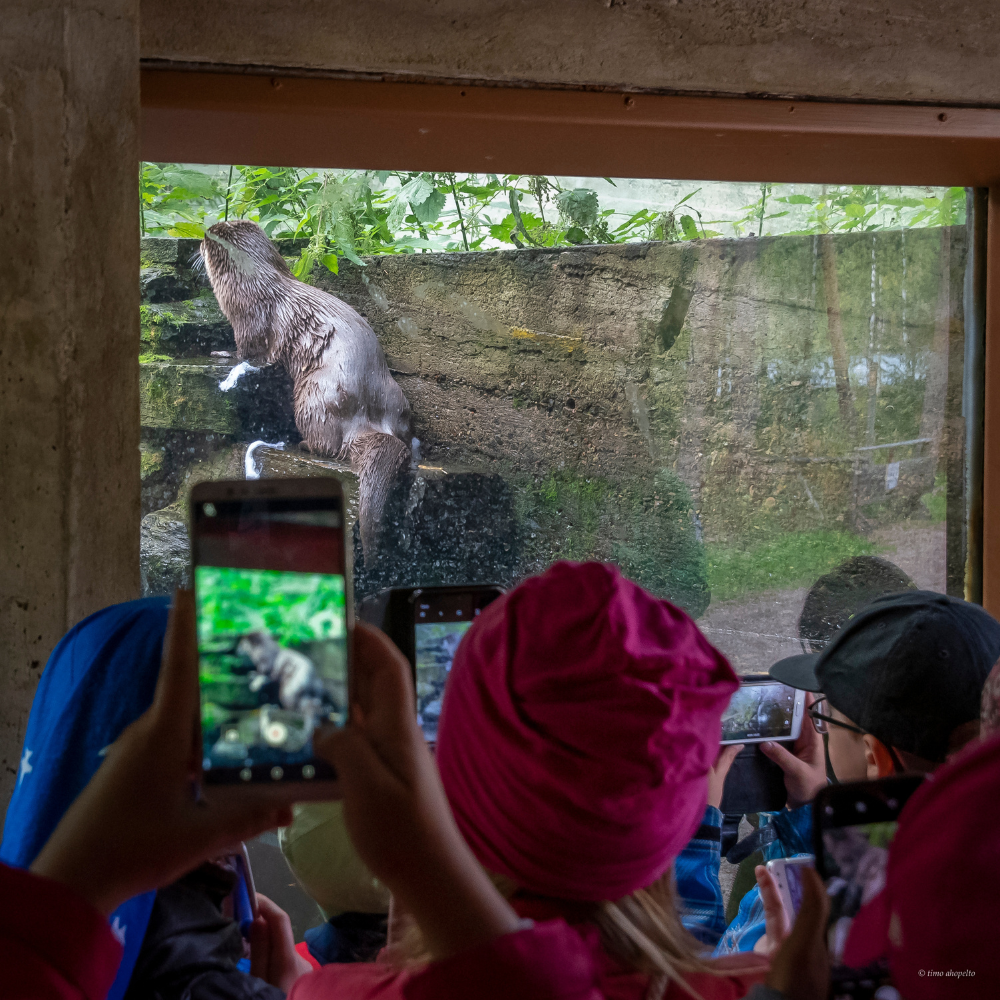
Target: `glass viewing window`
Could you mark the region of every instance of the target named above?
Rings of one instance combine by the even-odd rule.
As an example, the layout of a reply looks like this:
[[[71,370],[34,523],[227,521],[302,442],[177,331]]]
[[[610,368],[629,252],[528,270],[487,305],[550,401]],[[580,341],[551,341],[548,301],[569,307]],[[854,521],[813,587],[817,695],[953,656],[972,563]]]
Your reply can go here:
[[[168,593],[188,570],[185,500],[193,483],[206,478],[341,474],[345,478],[351,519],[357,516],[357,478],[346,457],[303,449],[293,407],[293,374],[276,365],[244,364],[196,252],[206,227],[221,219],[251,219],[265,229],[296,277],[344,300],[370,323],[413,414],[413,436],[382,515],[377,547],[366,552],[355,529],[356,600],[385,587],[486,582],[508,586],[559,559],[609,559],[646,588],[683,606],[740,672],[765,670],[778,658],[825,643],[823,616],[802,616],[806,595],[817,579],[834,571],[859,592],[910,586],[963,595],[966,563],[966,436],[963,418],[964,286],[968,255],[966,189],[736,183],[570,177],[329,170],[145,163],[142,169],[142,568],[146,593]]]

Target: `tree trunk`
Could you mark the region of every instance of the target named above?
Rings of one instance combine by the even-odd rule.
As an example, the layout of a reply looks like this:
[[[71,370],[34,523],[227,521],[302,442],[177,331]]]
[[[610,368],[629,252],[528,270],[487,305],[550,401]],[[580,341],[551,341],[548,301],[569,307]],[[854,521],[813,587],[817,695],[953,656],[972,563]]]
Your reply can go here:
[[[929,358],[921,421],[920,437],[932,439],[928,450],[936,457],[940,457],[948,378],[949,336],[951,317],[950,289],[951,281],[951,232],[949,227],[942,227],[940,231],[939,286],[936,306],[934,335]]]
[[[855,422],[854,401],[849,380],[849,357],[843,331],[833,235],[825,234],[820,236],[820,242],[829,337],[832,353],[840,416],[849,440],[853,443],[855,435]]]

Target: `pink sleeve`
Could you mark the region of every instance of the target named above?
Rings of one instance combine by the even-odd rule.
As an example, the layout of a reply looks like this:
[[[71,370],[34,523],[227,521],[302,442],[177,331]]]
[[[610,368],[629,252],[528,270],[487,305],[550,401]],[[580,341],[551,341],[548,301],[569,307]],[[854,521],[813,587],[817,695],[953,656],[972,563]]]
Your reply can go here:
[[[0,964],[4,1000],[103,1000],[113,982],[121,960],[122,949],[113,936],[105,918],[68,888],[57,882],[0,864]]]
[[[562,920],[554,920],[503,936],[484,945],[417,969],[398,972],[381,963],[341,966],[325,965],[321,971],[299,978],[289,996],[289,1000],[467,1000],[580,1000],[602,1000],[591,955],[586,942]]]

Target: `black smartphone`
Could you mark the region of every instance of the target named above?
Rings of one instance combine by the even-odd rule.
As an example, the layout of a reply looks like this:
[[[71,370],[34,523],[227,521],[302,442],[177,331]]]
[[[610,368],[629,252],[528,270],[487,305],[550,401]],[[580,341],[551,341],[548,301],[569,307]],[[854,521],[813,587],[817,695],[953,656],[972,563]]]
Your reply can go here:
[[[831,964],[832,998],[868,999],[882,986],[891,985],[887,964],[881,960],[861,969],[851,968],[843,963],[844,950],[852,923],[859,910],[884,889],[889,849],[896,832],[899,814],[908,799],[924,780],[921,775],[902,775],[872,781],[833,785],[822,790],[813,802],[814,843],[817,869],[825,883],[831,904],[827,938]]]
[[[465,633],[482,610],[504,592],[496,585],[468,585],[389,589],[363,601],[358,611],[359,618],[382,629],[410,661],[414,671],[418,720],[426,739],[430,742],[436,741],[444,687],[458,646]]]
[[[206,784],[303,783],[302,798],[333,798],[334,769],[312,754],[312,734],[320,724],[344,725],[349,712],[350,670],[351,590],[344,538],[344,500],[340,483],[331,477],[202,483],[191,492],[193,576],[197,614],[203,778]]]

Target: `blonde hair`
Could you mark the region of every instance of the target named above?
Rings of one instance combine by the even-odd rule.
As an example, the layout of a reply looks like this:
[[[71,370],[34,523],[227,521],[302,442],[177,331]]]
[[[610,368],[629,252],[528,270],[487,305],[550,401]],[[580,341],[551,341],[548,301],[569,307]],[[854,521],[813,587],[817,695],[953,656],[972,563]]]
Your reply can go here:
[[[700,996],[686,981],[686,974],[696,973],[731,976],[741,971],[730,965],[723,970],[702,956],[706,947],[683,927],[672,867],[659,880],[616,901],[569,904],[574,912],[598,928],[605,952],[627,970],[646,974],[651,978],[646,1000],[660,1000],[670,983],[674,983],[696,1000],[701,1000]],[[415,922],[409,920],[397,946],[391,949],[392,960],[401,966],[429,961],[431,957]],[[491,880],[504,897],[510,899],[520,888],[508,877],[489,872]]]

